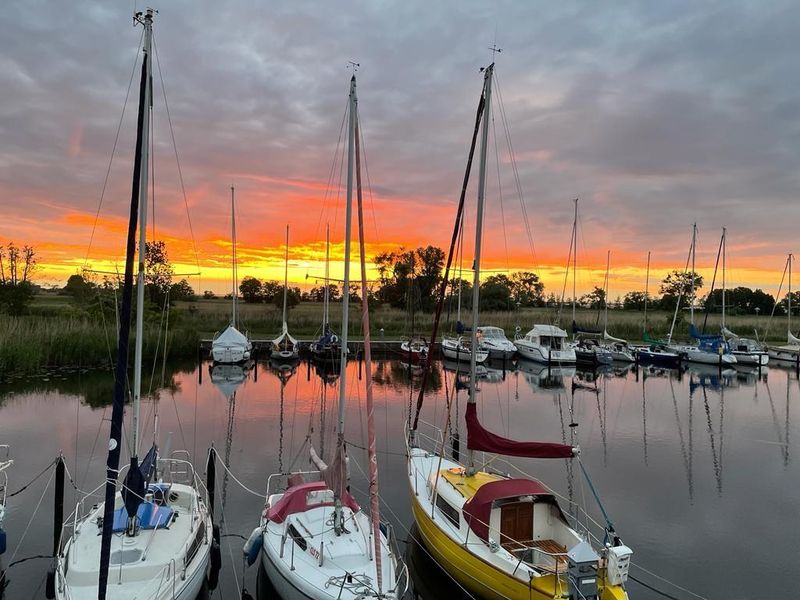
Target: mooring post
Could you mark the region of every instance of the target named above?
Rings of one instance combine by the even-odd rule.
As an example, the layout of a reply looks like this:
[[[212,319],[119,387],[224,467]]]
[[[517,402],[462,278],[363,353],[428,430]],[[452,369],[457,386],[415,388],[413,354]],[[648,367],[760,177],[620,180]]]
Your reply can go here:
[[[209,451],[206,468],[206,486],[208,493],[208,499],[209,511],[213,522],[215,503],[215,480],[216,458],[216,451],[214,446],[212,445]]]
[[[56,463],[56,475],[54,505],[53,536],[53,557],[57,557],[60,551],[61,532],[63,524],[64,504],[65,468],[63,455],[59,454]]]

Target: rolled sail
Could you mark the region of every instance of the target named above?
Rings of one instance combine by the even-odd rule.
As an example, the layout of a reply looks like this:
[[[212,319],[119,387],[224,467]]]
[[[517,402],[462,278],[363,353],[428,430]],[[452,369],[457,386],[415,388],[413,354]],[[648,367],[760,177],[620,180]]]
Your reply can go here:
[[[565,444],[544,442],[522,442],[508,439],[497,435],[485,429],[481,424],[478,418],[475,403],[468,403],[465,417],[468,436],[467,445],[468,449],[501,454],[507,456],[512,456],[534,458],[570,458],[577,455],[577,449]]]

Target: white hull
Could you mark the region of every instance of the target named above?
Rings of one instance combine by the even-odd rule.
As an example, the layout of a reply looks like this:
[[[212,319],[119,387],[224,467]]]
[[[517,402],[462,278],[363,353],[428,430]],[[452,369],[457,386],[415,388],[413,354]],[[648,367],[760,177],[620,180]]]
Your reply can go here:
[[[491,348],[484,345],[481,349],[488,352],[489,359],[505,359],[507,360],[513,358],[517,351],[516,348],[514,350],[495,348]]]
[[[186,496],[187,506],[177,503],[171,504],[179,516],[165,529],[150,531],[142,530],[135,538],[116,533],[112,538],[112,560],[108,582],[108,597],[117,600],[136,600],[144,598],[151,600],[194,600],[202,588],[208,571],[213,532],[212,522],[205,506],[190,486],[173,484],[172,491]],[[98,579],[101,538],[96,518],[103,516],[102,502],[79,523],[77,532],[66,544],[56,570],[56,600],[95,600],[98,595]],[[146,558],[128,562],[122,568],[114,563],[113,556],[122,550],[127,553],[140,553]],[[185,569],[183,565],[190,544],[198,538],[200,543]],[[118,492],[116,504],[117,508],[123,504]],[[203,532],[199,528],[201,523],[205,526]]]
[[[251,355],[250,351],[239,348],[221,347],[212,348],[212,358],[214,362],[221,364],[238,364],[249,360]]]
[[[623,351],[608,349],[611,354],[613,360],[620,362],[627,362],[632,363],[637,361],[631,351]]]
[[[517,351],[523,358],[545,364],[576,364],[576,356],[574,350],[570,348],[561,351],[551,350],[538,345],[527,344],[520,340],[517,340]]]
[[[800,348],[795,349],[775,347],[768,349],[768,355],[770,359],[786,363],[796,364],[800,358]]]
[[[701,351],[697,349],[689,349],[684,351],[685,359],[690,362],[702,364],[719,365],[732,365],[737,363],[737,360],[735,356],[731,354],[723,354],[721,355],[709,352]]]
[[[733,354],[736,358],[738,364],[760,366],[765,366],[768,364],[770,357],[767,352],[741,352],[733,351]]]
[[[276,360],[293,360],[299,358],[299,351],[295,350],[283,350],[277,351],[273,350],[271,354],[271,359]]]
[[[471,351],[467,348],[459,344],[447,345],[444,340],[441,345],[441,351],[444,356],[449,359],[454,360],[467,362],[471,362]],[[486,361],[489,355],[488,352],[481,350],[477,350],[475,358],[477,363],[482,363]]]

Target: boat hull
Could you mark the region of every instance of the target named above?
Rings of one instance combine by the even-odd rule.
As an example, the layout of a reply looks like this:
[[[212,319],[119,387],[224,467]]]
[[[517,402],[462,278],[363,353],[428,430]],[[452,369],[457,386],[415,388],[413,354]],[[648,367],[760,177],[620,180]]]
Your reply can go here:
[[[640,363],[645,364],[673,368],[678,367],[680,363],[680,356],[674,353],[654,352],[647,350],[639,350],[637,353],[637,358]]]
[[[689,362],[703,364],[717,365],[724,366],[736,364],[738,359],[732,354],[719,354],[692,349],[684,350],[684,359]]]
[[[471,362],[471,352],[467,349],[461,348],[457,348],[442,344],[441,349],[442,354],[447,358],[453,360],[467,362]],[[484,363],[488,357],[488,353],[484,351],[478,350],[475,357],[477,363]]]
[[[752,366],[767,366],[770,358],[768,352],[741,352],[733,351],[733,355],[736,356],[737,364]]]
[[[558,597],[555,587],[555,578],[551,575],[535,578],[535,585],[528,584],[501,571],[468,551],[442,531],[434,522],[419,501],[409,479],[412,509],[420,536],[420,540],[439,564],[469,592],[487,600],[551,600]],[[602,600],[627,600],[627,594],[619,588],[605,588],[601,596]]]
[[[770,360],[778,361],[784,364],[795,364],[800,365],[800,350],[792,350],[777,348],[769,348],[768,353]]]
[[[557,351],[551,351],[547,352],[543,347],[535,345],[523,345],[517,342],[517,351],[522,358],[544,364],[576,364],[576,356],[574,351],[567,350]]]
[[[245,362],[250,359],[251,354],[250,351],[237,348],[212,348],[212,358],[214,362],[218,364],[240,364]]]

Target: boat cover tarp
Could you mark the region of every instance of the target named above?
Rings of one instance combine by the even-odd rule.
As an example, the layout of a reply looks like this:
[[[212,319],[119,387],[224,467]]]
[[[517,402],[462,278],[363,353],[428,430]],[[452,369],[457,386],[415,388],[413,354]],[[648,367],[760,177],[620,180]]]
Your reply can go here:
[[[480,538],[487,542],[489,538],[489,525],[491,511],[495,502],[503,500],[512,500],[526,496],[536,496],[538,501],[545,501],[557,507],[561,518],[566,523],[566,519],[551,492],[541,482],[531,479],[519,479],[503,479],[486,483],[480,487],[473,497],[464,504],[462,511],[465,519],[472,531]]]
[[[572,458],[575,454],[573,447],[565,444],[545,442],[521,442],[502,437],[488,431],[482,426],[477,416],[476,403],[468,403],[465,417],[467,426],[468,440],[467,445],[468,449],[501,454],[507,456],[513,456],[533,458]]]
[[[701,334],[697,329],[694,324],[690,324],[690,336],[694,339],[709,342],[719,341],[722,340],[722,336],[715,334]]]
[[[612,336],[605,330],[603,333],[603,338],[605,341],[618,342],[623,344],[627,344],[627,340],[626,340]]]
[[[287,322],[283,322],[282,331],[279,336],[272,340],[272,344],[277,348],[280,349],[284,339],[288,340],[288,344],[283,344],[293,347],[297,345],[297,340],[290,335],[288,331],[288,327],[286,323]]]
[[[231,325],[227,327],[224,331],[215,338],[212,343],[212,347],[239,347],[243,349],[249,349],[252,347],[250,342],[244,334]]]
[[[141,503],[136,512],[136,514],[139,529],[163,529],[168,527],[172,518],[173,512],[173,508],[166,506],[159,506],[151,502]],[[125,506],[115,509],[112,532],[117,533],[126,531],[128,523],[128,516]]]
[[[602,335],[603,332],[599,330],[594,330],[586,328],[579,327],[575,321],[572,321],[572,333],[575,334],[599,335]]]
[[[322,492],[330,488],[325,481],[316,481],[302,484],[290,487],[276,503],[269,508],[267,517],[271,521],[277,523],[282,523],[290,515],[303,512],[311,506],[318,506],[333,505],[333,503],[318,503],[309,505],[308,500],[308,494],[312,492]],[[354,513],[360,510],[359,506],[349,493],[345,492],[345,494],[341,497],[343,505],[349,507]]]
[[[460,335],[465,334],[463,333],[471,332],[471,328],[464,325],[466,324],[462,323],[459,319],[456,324],[456,333]]]
[[[666,345],[669,343],[667,340],[651,337],[646,330],[643,335],[643,340],[645,343],[659,345]]]

